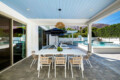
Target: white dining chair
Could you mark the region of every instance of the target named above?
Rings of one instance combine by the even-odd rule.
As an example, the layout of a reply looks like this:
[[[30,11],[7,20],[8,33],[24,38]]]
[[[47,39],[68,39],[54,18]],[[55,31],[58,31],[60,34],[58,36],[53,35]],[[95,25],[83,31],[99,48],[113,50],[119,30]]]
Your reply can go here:
[[[46,54],[45,57],[49,57],[50,60],[51,58],[52,64],[52,70],[54,66],[54,54]]]
[[[74,57],[70,60],[69,60],[71,67],[71,71],[72,77],[73,79],[73,67],[75,66],[79,66],[79,71],[81,67],[82,77],[83,79],[84,77],[84,73],[83,75],[84,68],[83,61],[83,57],[81,56],[79,57]]]
[[[36,63],[38,59],[38,55],[35,54],[35,51],[32,51],[32,57],[33,59],[31,65],[30,63],[30,67],[31,69],[32,65]]]
[[[64,57],[55,57],[55,66],[54,64],[55,68],[54,66],[55,70],[55,79],[56,77],[56,67],[59,66],[64,66],[65,70],[65,79],[66,77],[66,58]]]
[[[69,67],[70,65],[69,60],[73,58],[74,56],[74,54],[67,54],[67,58],[68,64],[68,69],[69,71]]]
[[[41,66],[47,66],[49,67],[48,72],[48,77],[49,79],[50,71],[50,66],[52,62],[51,58],[50,60],[49,57],[41,57],[40,55],[40,62],[39,62]],[[38,77],[39,79],[41,67],[38,69]]]

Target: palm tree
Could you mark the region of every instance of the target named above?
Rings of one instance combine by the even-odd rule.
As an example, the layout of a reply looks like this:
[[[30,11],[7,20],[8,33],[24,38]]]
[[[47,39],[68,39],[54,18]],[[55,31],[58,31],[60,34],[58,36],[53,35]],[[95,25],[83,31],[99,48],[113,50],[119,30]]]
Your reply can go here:
[[[82,33],[82,27],[80,27],[80,33]]]

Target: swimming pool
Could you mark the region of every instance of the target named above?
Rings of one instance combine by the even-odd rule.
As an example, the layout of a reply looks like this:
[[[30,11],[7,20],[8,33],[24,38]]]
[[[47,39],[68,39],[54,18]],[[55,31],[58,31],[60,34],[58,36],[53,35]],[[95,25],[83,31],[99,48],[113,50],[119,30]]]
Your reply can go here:
[[[104,42],[92,41],[92,46],[95,47],[120,47],[120,44],[114,44],[111,42]],[[88,42],[86,41],[74,41],[73,44],[76,45],[80,44],[87,45],[88,45]]]

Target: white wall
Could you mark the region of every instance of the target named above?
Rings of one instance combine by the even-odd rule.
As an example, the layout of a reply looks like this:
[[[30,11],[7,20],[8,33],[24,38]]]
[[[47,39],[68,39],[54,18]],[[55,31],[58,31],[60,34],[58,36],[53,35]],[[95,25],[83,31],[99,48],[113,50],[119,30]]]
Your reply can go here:
[[[80,38],[59,38],[59,41],[62,42],[69,42],[76,41],[80,41]]]
[[[116,44],[120,44],[120,38],[102,38],[102,40],[108,42],[112,42]]]
[[[38,28],[37,24],[36,24],[23,16],[11,8],[4,4],[5,3],[0,2],[0,14],[1,14],[8,17],[12,19],[23,23],[27,25],[27,57],[31,55],[31,51],[34,50],[36,50],[37,52],[38,46],[38,35],[37,37],[38,33]]]
[[[67,42],[76,41],[81,41],[82,40],[83,41],[89,39],[86,37],[82,37],[81,39],[79,38],[59,38],[59,41],[63,42]],[[92,37],[92,40],[96,40],[98,38],[96,37]]]
[[[53,36],[49,35],[49,45],[58,45],[58,36]]]

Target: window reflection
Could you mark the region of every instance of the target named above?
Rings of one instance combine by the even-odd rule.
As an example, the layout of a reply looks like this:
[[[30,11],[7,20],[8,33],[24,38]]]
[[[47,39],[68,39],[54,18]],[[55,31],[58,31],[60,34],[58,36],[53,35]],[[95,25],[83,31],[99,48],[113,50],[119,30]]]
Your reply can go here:
[[[10,64],[10,60],[11,62],[10,58],[11,54],[10,56],[10,42],[9,44],[10,40],[10,19],[7,18],[0,15],[0,70],[1,70],[9,66]]]
[[[18,22],[14,21],[13,32],[13,48],[14,58],[14,62],[16,62],[26,57],[26,26]]]

